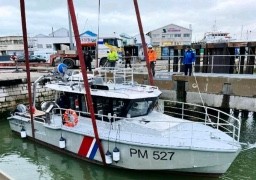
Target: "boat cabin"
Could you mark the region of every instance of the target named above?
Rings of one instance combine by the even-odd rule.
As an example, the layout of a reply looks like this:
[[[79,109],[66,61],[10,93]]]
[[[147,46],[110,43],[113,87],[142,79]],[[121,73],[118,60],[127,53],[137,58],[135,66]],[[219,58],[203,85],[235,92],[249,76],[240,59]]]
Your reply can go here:
[[[108,117],[111,113],[111,116],[122,117],[133,117],[144,116],[151,112],[157,103],[158,97],[153,97],[137,99],[128,99],[109,97],[100,96],[92,95],[93,104],[95,115],[96,113],[96,118],[100,120],[101,119],[108,120]],[[80,111],[89,113],[89,109],[86,100],[85,102],[86,96],[83,94],[76,93],[70,92],[61,92],[57,91],[57,101],[56,101],[60,108],[69,109],[73,109],[77,111]],[[83,114],[82,112],[81,116],[88,116],[90,115],[85,113]]]

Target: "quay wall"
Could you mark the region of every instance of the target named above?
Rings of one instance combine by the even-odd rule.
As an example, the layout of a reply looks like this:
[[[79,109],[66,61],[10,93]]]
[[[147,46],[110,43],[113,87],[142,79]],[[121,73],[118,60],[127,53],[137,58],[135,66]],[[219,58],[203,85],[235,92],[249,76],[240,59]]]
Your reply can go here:
[[[252,76],[238,76],[222,75],[212,76],[208,74],[197,75],[196,78],[192,76],[185,76],[177,74],[170,74],[172,75],[156,76],[154,80],[155,85],[162,91],[160,98],[168,100],[199,104],[217,108],[234,109],[256,112],[256,77]],[[0,112],[13,111],[18,103],[28,104],[28,92],[26,80],[26,74],[8,74],[2,73],[0,79]],[[39,83],[36,90],[36,102],[48,101],[54,99],[54,92],[41,86]],[[145,72],[144,74],[134,74],[134,80],[141,84],[148,84],[148,76]],[[38,77],[42,75],[41,73],[31,73],[31,82],[33,83]]]
[[[0,112],[13,111],[18,104],[28,104],[29,102],[28,98],[28,93],[27,84],[17,84],[19,85],[7,86],[9,87],[3,86],[1,86],[0,89]],[[50,91],[42,86],[43,85],[39,85],[36,89],[36,102],[40,102],[52,100],[54,97],[53,91]]]
[[[162,92],[160,98],[168,100],[199,104],[217,108],[232,109],[251,111],[256,112],[256,77],[252,76],[247,76],[239,75],[241,76],[219,75],[221,74],[213,76],[209,75],[198,75],[195,77],[192,76],[176,75],[175,74],[159,78],[157,76],[154,80],[155,85],[159,87]],[[147,75],[141,75],[137,74],[134,79],[139,83],[148,84]]]
[[[19,104],[28,104],[29,100],[27,82],[25,75],[19,74],[7,74],[2,73],[3,75],[0,79],[0,113],[2,113],[15,110],[16,106]],[[43,87],[42,85],[38,84],[36,90],[36,102],[40,102],[52,100],[54,97],[54,92],[50,90]],[[31,81],[32,85],[35,80],[40,76],[38,75],[32,75]],[[33,87],[31,87],[32,93],[33,91]],[[2,77],[5,76],[6,75],[6,77]]]

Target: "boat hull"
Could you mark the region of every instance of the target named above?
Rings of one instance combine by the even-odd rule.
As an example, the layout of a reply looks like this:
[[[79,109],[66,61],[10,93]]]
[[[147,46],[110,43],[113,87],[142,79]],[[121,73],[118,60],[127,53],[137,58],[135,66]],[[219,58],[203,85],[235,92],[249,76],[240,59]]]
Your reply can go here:
[[[105,152],[106,153],[108,149],[111,153],[116,146],[120,151],[120,160],[108,165],[111,166],[121,168],[137,170],[158,170],[186,172],[205,174],[224,174],[239,153],[240,149],[236,151],[217,151],[197,150],[186,147],[155,147],[143,144],[134,144],[109,140],[100,138]],[[54,148],[67,153],[72,154],[78,158],[100,164],[103,164],[100,154],[99,149],[94,137],[92,130],[85,133],[75,132],[71,129],[55,128],[48,126],[43,122],[34,121],[35,133],[35,140],[48,145]],[[30,121],[25,122],[16,118],[10,118],[9,121],[11,129],[19,134],[23,126],[26,131],[27,137],[32,137]],[[62,136],[65,139],[66,145],[64,149],[59,148],[59,141]]]

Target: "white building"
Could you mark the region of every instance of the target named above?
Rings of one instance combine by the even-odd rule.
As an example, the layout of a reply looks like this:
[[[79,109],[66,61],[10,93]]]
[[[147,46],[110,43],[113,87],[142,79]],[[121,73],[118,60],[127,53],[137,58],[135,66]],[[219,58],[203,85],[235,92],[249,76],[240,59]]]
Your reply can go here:
[[[67,49],[70,45],[69,31],[66,29],[64,27],[53,32],[48,35],[39,34],[34,37],[30,38],[33,40],[31,40],[32,44],[29,45],[33,48],[33,52],[38,54],[39,53],[52,54],[58,50],[65,49]]]
[[[3,36],[5,37],[0,37],[0,55],[12,55],[15,51],[17,55],[18,55],[22,54],[24,50],[23,41],[23,37],[21,36]]]
[[[191,44],[192,36],[192,30],[190,26],[190,29],[186,28],[174,24],[170,24],[168,25],[151,31],[147,33],[151,38],[151,44],[154,46],[161,46],[180,45],[187,45]]]
[[[63,48],[63,47],[67,47],[70,46],[69,32],[66,28],[62,28],[55,31],[48,35],[40,34],[37,35],[33,37],[28,37],[28,43],[29,53],[32,54],[49,54],[49,55]],[[0,37],[0,51],[2,55],[10,55],[14,53],[12,52],[16,52],[18,56],[24,53],[23,38],[22,36],[6,36],[4,37]]]

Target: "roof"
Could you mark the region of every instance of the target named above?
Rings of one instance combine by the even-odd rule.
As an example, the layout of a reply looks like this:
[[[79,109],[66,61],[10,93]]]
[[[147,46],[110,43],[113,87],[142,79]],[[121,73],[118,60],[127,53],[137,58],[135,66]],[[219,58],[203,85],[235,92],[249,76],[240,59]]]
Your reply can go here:
[[[45,37],[49,37],[49,36],[42,34],[36,34],[38,35],[34,36],[36,38]]]
[[[89,36],[96,37],[98,35],[96,34],[91,31],[86,31],[81,34],[79,35],[82,36]]]
[[[49,34],[50,37],[69,37],[69,30],[65,28],[61,28],[57,29],[57,30],[52,32],[52,33]]]

